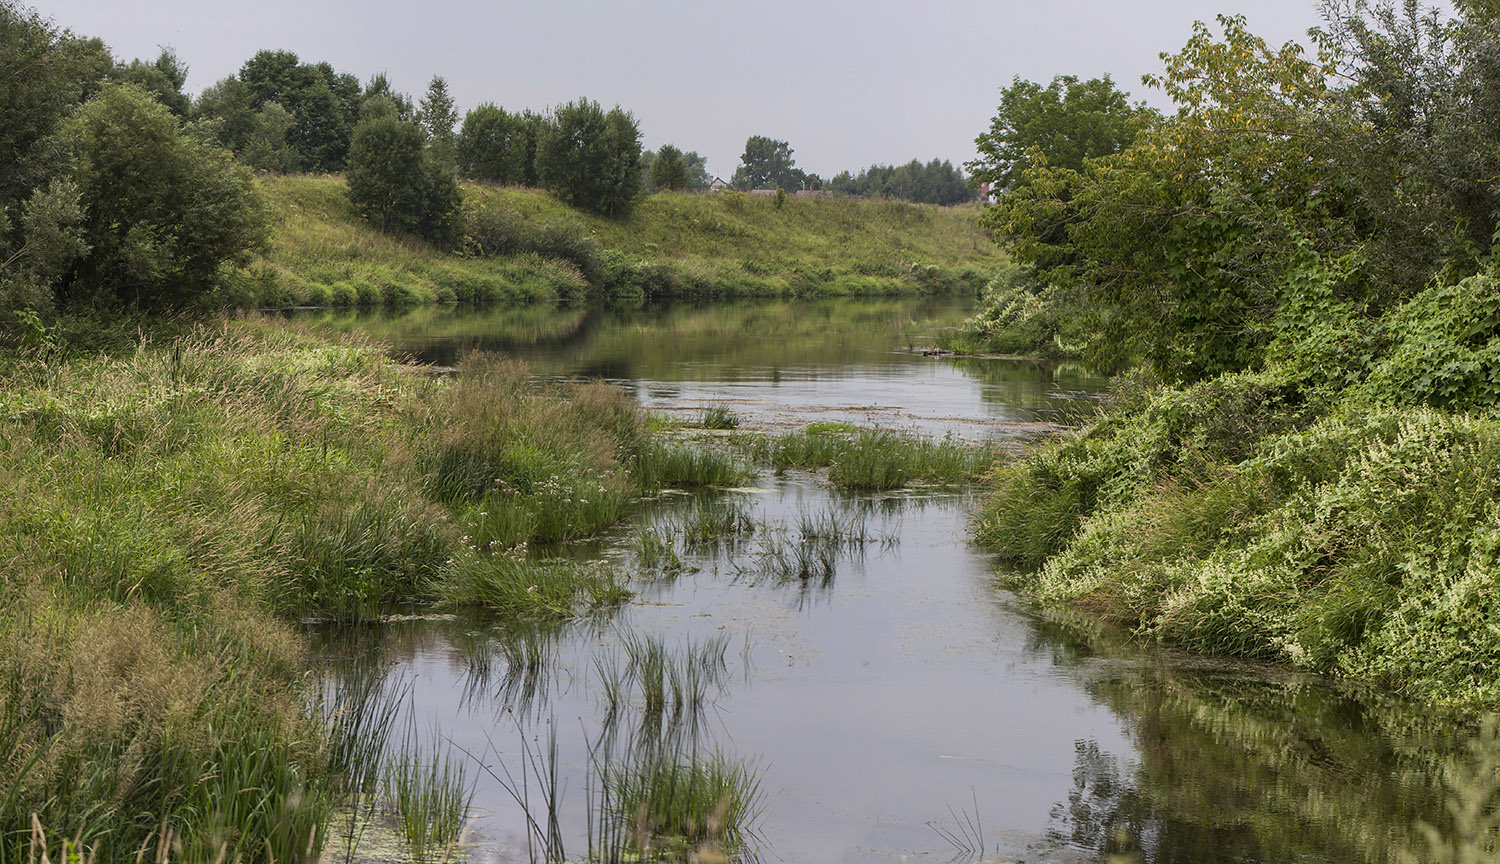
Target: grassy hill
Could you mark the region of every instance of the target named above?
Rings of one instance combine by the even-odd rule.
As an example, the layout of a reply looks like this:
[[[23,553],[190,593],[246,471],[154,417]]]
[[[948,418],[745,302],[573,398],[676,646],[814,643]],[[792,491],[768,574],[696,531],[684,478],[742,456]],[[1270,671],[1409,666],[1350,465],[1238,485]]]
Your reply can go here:
[[[399,305],[438,301],[483,301],[595,296],[626,297],[696,297],[911,293],[978,289],[1004,256],[977,226],[977,209],[834,197],[785,200],[780,207],[772,197],[741,194],[660,194],[644,199],[626,219],[606,219],[571,210],[540,190],[467,185],[463,188],[471,241],[459,252],[445,252],[417,239],[383,234],[355,215],[340,177],[263,177],[256,182],[273,216],[270,244],[236,287],[233,301],[242,305]]]

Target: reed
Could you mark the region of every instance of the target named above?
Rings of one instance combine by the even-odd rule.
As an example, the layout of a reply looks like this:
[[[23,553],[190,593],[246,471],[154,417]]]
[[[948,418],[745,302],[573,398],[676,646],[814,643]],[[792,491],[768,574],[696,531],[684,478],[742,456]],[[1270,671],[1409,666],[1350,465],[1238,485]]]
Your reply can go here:
[[[698,418],[698,425],[705,429],[712,430],[731,430],[736,429],[741,425],[740,417],[726,405],[711,405],[703,409]]]
[[[398,829],[416,861],[428,861],[434,852],[445,850],[445,860],[460,840],[466,825],[474,787],[469,777],[466,762],[449,750],[439,755],[435,744],[424,744],[413,723],[409,723],[397,754],[386,762],[383,774],[385,795]],[[434,741],[441,739],[442,735],[436,733],[428,737]]]

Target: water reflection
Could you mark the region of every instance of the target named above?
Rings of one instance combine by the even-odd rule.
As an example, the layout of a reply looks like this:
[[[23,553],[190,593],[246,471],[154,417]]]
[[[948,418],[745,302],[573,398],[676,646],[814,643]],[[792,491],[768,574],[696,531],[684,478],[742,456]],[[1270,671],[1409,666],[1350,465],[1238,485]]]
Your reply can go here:
[[[305,313],[333,329],[365,332],[424,362],[451,365],[467,350],[485,349],[523,358],[542,374],[604,378],[621,384],[649,409],[690,417],[709,405],[725,404],[752,425],[785,428],[822,420],[912,428],[932,434],[957,433],[971,438],[1035,436],[1059,424],[1074,425],[1091,416],[1108,381],[1075,365],[1049,366],[1017,360],[925,356],[920,350],[940,329],[955,326],[972,311],[972,298],[930,297],[791,301],[748,301],[707,306],[671,305],[620,308],[547,305],[478,308],[426,307],[398,313],[336,311]]]
[[[1057,842],[1111,860],[1172,864],[1213,860],[1340,862],[1389,862],[1421,860],[1414,824],[1419,820],[1443,824],[1443,765],[1469,731],[1463,717],[1427,710],[1346,685],[1265,668],[1168,655],[1149,656],[1107,627],[1068,614],[1039,619],[1037,648],[1048,652],[1059,646],[1067,660],[1108,671],[1084,682],[1093,697],[1128,722],[1135,753],[1128,760],[1084,740],[1077,743],[1072,790],[1056,807],[1050,832]],[[1126,671],[1114,665],[1128,660]]]
[[[526,860],[527,844],[556,843],[574,857],[601,843],[629,856],[677,831],[672,815],[742,805],[747,852],[764,860],[873,862],[948,859],[960,843],[968,860],[1195,862],[1394,862],[1413,847],[1415,820],[1443,824],[1442,762],[1467,732],[1464,722],[1353,688],[1270,668],[1194,658],[1148,647],[1087,617],[1031,610],[995,588],[991,562],[966,543],[964,495],[856,496],[833,493],[811,477],[760,477],[761,490],[663,498],[637,524],[575,554],[610,556],[627,569],[642,561],[637,537],[651,532],[684,563],[677,571],[638,566],[637,599],[610,618],[540,628],[467,617],[415,619],[328,637],[323,647],[331,679],[404,681],[414,710],[485,767],[477,782],[474,860]],[[653,810],[650,819],[636,819],[648,780],[692,795]],[[804,546],[813,562],[805,577],[797,558]],[[833,555],[824,580],[818,550]]]

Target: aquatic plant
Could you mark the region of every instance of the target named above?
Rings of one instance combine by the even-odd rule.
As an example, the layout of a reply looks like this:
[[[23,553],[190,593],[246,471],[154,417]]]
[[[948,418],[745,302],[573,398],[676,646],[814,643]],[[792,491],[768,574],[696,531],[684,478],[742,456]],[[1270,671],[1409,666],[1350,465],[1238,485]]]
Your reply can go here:
[[[601,781],[605,789],[599,831],[606,839],[607,860],[620,860],[624,852],[650,860],[674,859],[694,852],[733,853],[741,849],[751,837],[762,805],[759,778],[750,766],[719,754],[683,753],[673,750],[651,746],[639,747],[622,760],[601,765]]]
[[[633,453],[633,465],[636,482],[642,491],[653,491],[663,488],[687,488],[712,486],[731,487],[744,483],[751,475],[749,468],[720,450],[683,443],[675,443],[654,439],[648,439],[638,444]]]
[[[740,417],[726,405],[712,405],[704,408],[700,414],[698,422],[702,428],[712,430],[728,430],[737,429],[740,425]]]
[[[612,567],[605,561],[581,562],[564,559],[539,560],[528,557],[522,549],[500,554],[470,554],[455,559],[436,579],[433,590],[443,602],[457,606],[477,607],[508,617],[531,618],[570,618],[582,612],[595,611],[619,604],[630,597],[630,593],[618,579]]]
[[[405,736],[395,752],[385,763],[382,781],[387,807],[391,810],[399,831],[417,861],[427,861],[434,851],[445,849],[444,859],[450,858],[453,845],[458,843],[465,828],[474,788],[468,777],[467,756],[458,757],[449,749],[439,756],[435,744],[425,744],[416,733],[414,723],[409,723]],[[427,738],[435,742],[443,736],[435,732]]]
[[[1006,452],[994,444],[974,444],[951,437],[935,440],[922,435],[839,424],[813,424],[802,431],[770,436],[745,436],[736,440],[751,459],[781,471],[792,468],[828,470],[829,479],[835,486],[854,491],[886,491],[920,483],[947,485],[971,483],[982,480],[993,467],[1008,458]]]

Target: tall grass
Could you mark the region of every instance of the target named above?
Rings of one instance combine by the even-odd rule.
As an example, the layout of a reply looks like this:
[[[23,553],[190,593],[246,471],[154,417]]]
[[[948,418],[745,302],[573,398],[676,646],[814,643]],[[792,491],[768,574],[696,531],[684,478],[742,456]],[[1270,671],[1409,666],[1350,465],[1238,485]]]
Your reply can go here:
[[[397,755],[386,762],[383,779],[384,790],[399,831],[417,862],[429,860],[434,852],[442,850],[444,859],[448,859],[466,827],[474,786],[468,775],[467,754],[458,759],[451,749],[438,754],[436,744],[424,745],[416,733],[414,725],[409,724]],[[429,738],[437,740],[443,736],[436,733]]]
[[[457,606],[479,607],[507,618],[570,618],[582,611],[595,611],[619,604],[631,596],[607,563],[601,561],[585,563],[560,559],[536,560],[518,554],[496,554],[467,558],[444,571],[437,580],[435,591],[444,602]]]
[[[1006,460],[1008,453],[993,444],[975,444],[952,438],[934,439],[916,434],[835,424],[813,424],[802,431],[770,436],[743,436],[738,441],[750,459],[782,471],[792,468],[827,469],[830,483],[852,491],[886,491],[918,484],[951,485],[981,481],[994,467]]]
[[[759,778],[749,767],[718,754],[691,753],[686,756],[654,748],[644,748],[624,764],[609,766],[602,780],[608,788],[609,809],[601,816],[606,823],[613,821],[625,849],[649,860],[669,860],[692,853],[728,854],[738,851],[753,835],[753,827],[762,805]]]
[[[586,536],[617,520],[638,490],[630,458],[644,436],[634,403],[603,385],[537,383],[520,367],[475,356],[451,379],[419,374],[358,339],[331,342],[297,326],[254,320],[166,327],[161,337],[104,333],[109,353],[49,351],[0,365],[0,518],[0,689],[0,861],[23,856],[31,812],[56,836],[76,837],[102,862],[155,854],[163,821],[172,828],[175,846],[198,856],[302,861],[340,796],[369,794],[368,756],[354,742],[381,725],[344,727],[351,706],[312,699],[297,623],[304,618],[356,624],[441,597],[500,608],[508,615],[551,616],[620,599],[619,583],[565,567],[538,573],[506,562],[519,544]]]
[[[647,439],[638,444],[633,454],[633,463],[636,480],[642,490],[653,490],[663,488],[732,487],[746,482],[752,475],[749,467],[720,450],[690,444],[653,439]]]

